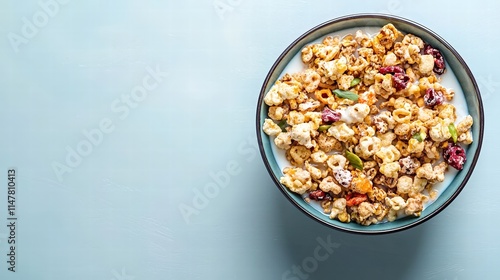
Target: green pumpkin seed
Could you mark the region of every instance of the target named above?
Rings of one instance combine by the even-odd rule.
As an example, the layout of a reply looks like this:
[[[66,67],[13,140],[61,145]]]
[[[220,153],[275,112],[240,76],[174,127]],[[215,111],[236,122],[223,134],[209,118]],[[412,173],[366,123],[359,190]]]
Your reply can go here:
[[[346,157],[351,165],[356,168],[360,170],[363,170],[363,163],[361,159],[355,154],[347,150],[346,151]]]
[[[327,130],[333,125],[320,125],[318,129],[319,132],[322,132]]]
[[[361,79],[359,78],[355,78],[351,81],[350,86],[351,87],[353,87],[357,85],[361,82]]]
[[[338,89],[337,89],[332,92],[338,96],[338,97],[347,99],[355,101],[357,101],[359,97],[356,93],[349,91],[342,90]]]
[[[458,134],[455,126],[454,123],[450,123],[448,127],[450,133],[452,137],[453,142],[456,143],[458,138]]]

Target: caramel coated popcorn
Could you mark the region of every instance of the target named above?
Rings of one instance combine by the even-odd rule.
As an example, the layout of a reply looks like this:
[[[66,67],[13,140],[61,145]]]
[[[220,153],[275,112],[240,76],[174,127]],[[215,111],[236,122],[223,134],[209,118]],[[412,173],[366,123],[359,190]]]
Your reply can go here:
[[[392,221],[403,216],[420,216],[426,203],[436,198],[435,184],[444,181],[450,167],[461,170],[465,161],[465,153],[462,147],[473,142],[471,130],[473,117],[457,118],[457,111],[453,103],[454,91],[441,85],[441,76],[446,74],[446,65],[440,51],[434,48],[415,35],[401,33],[393,24],[387,24],[372,37],[360,30],[344,37],[326,36],[322,42],[305,46],[300,54],[306,70],[296,73],[287,73],[277,81],[265,95],[264,102],[269,106],[268,117],[263,124],[263,131],[270,136],[277,148],[285,150],[286,157],[290,165],[284,169],[280,182],[291,191],[300,194],[308,201],[316,200],[320,202],[325,214],[344,223],[355,222],[366,226],[387,221]]]

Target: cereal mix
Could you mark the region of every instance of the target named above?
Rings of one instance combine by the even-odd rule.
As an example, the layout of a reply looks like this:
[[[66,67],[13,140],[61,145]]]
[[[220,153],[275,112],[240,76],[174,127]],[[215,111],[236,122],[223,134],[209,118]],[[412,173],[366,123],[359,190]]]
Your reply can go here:
[[[446,66],[442,53],[416,36],[402,33],[391,24],[387,24],[372,36],[360,31],[342,37],[326,36],[321,43],[310,44],[303,48],[300,55],[306,69],[297,73],[285,73],[264,96],[264,101],[268,106],[268,117],[263,124],[263,131],[270,136],[277,148],[285,150],[289,166],[284,169],[280,182],[291,191],[302,195],[307,202],[317,201],[329,217],[347,223],[352,222],[367,225],[394,220],[403,216],[420,216],[426,202],[434,200],[437,194],[432,185],[444,180],[449,167],[461,170],[466,160],[464,147],[473,141],[471,130],[474,121],[470,115],[458,120],[455,107],[451,102],[454,97],[454,91],[441,85],[440,76],[446,73]]]

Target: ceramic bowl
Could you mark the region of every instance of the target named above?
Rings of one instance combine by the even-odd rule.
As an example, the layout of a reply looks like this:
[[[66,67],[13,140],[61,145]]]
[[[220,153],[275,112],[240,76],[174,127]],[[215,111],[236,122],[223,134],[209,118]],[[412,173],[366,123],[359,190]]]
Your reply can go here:
[[[376,234],[400,231],[423,223],[436,215],[450,204],[459,194],[465,186],[473,171],[479,156],[483,138],[484,113],[479,89],[469,68],[455,49],[440,36],[428,28],[416,22],[399,17],[380,14],[357,14],[338,18],[322,23],[306,32],[290,44],[277,59],[271,68],[263,83],[257,105],[256,124],[257,137],[261,155],[268,171],[272,179],[278,188],[286,198],[306,215],[327,226],[347,232],[365,234]],[[333,220],[310,205],[299,195],[290,191],[280,183],[279,179],[283,174],[272,148],[273,140],[261,130],[269,108],[263,101],[265,95],[280,76],[295,55],[301,52],[302,48],[310,43],[321,39],[329,34],[342,32],[343,30],[352,28],[381,27],[391,22],[397,29],[404,33],[411,33],[419,37],[436,48],[440,49],[445,59],[448,69],[452,69],[464,94],[467,108],[474,121],[472,132],[475,140],[467,149],[467,161],[464,167],[441,193],[435,201],[424,209],[419,217],[408,217],[400,218],[394,221],[375,224],[368,226],[363,226],[353,222],[349,223],[343,223]]]

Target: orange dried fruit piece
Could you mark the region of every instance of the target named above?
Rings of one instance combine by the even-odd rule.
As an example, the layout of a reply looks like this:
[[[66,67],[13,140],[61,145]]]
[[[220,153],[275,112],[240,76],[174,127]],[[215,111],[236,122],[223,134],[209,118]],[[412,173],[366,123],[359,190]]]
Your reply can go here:
[[[354,177],[351,183],[350,189],[356,193],[365,194],[371,191],[373,187],[372,183],[369,179],[364,176],[361,175],[359,176]]]

